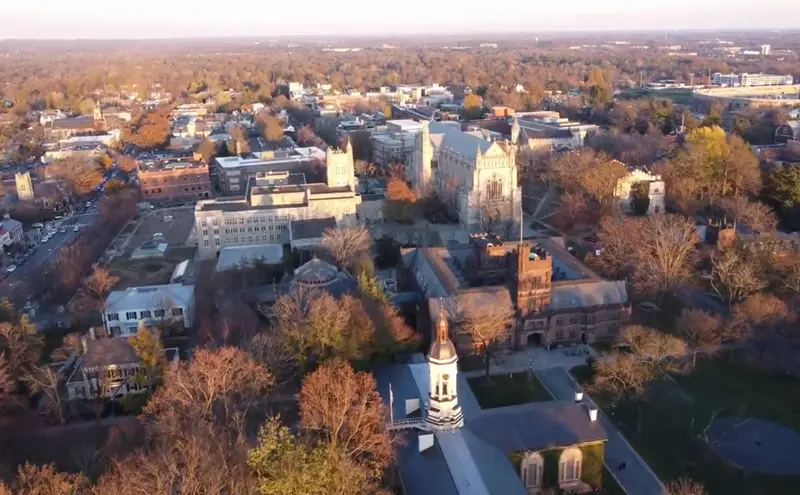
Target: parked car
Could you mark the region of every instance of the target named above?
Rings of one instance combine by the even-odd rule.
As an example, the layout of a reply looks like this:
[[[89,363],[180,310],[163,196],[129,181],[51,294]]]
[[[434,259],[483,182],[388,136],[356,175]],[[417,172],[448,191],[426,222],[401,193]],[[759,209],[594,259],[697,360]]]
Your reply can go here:
[[[73,232],[78,233],[76,232],[80,232],[80,227],[76,226],[73,228]]]
[[[17,265],[13,264],[6,269],[6,273],[11,274],[9,273],[13,273],[17,268]]]

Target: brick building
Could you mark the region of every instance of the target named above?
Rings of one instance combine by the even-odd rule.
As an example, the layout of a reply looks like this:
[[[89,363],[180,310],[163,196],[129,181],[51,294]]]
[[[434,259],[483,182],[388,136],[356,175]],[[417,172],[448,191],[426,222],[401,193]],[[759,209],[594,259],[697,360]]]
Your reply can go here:
[[[140,166],[139,171],[140,186],[145,199],[154,202],[164,202],[180,200],[207,199],[211,197],[211,185],[208,166],[202,163],[180,162],[162,162],[145,166]]]
[[[468,335],[458,331],[459,324],[471,308],[497,304],[513,309],[515,316],[509,338],[509,345],[517,347],[528,345],[550,346],[613,339],[629,318],[630,308],[625,282],[603,280],[566,250],[560,238],[544,238],[531,242],[503,242],[495,238],[473,236],[468,245],[428,248],[414,248],[403,250],[403,260],[428,304],[432,322],[440,311],[440,301],[445,304],[449,319],[455,324],[454,343],[463,349],[470,346]]]

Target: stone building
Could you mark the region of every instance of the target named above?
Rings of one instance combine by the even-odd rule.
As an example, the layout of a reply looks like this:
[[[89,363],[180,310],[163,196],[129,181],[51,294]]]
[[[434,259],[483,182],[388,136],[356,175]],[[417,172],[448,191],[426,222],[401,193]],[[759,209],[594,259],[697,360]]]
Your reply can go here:
[[[630,316],[630,309],[625,281],[605,281],[569,253],[560,238],[538,239],[534,242],[503,242],[495,238],[473,236],[468,245],[430,248],[411,248],[403,251],[403,261],[429,305],[430,315],[437,315],[433,307],[441,299],[447,306],[453,323],[459,324],[472,308],[495,304],[514,309],[515,318],[508,345],[518,347],[530,344],[545,346],[596,341],[615,338]],[[459,347],[466,350],[471,347],[469,336],[461,331],[452,336]]]
[[[517,144],[513,139],[492,141],[479,132],[463,132],[458,123],[425,122],[416,142],[409,174],[413,187],[422,192],[432,186],[447,205],[451,205],[462,226],[469,231],[485,231],[489,225],[516,226],[520,215],[521,199],[521,189],[518,185],[516,160]],[[434,164],[436,169],[435,177],[433,172]]]
[[[327,170],[325,183],[306,183],[304,174],[291,174],[287,172],[259,173],[250,180],[245,198],[223,198],[199,201],[195,208],[195,225],[200,255],[205,258],[215,257],[223,247],[265,244],[286,244],[290,242],[290,221],[333,217],[339,225],[350,225],[356,222],[356,208],[361,202],[354,172],[352,148],[349,142],[344,150],[329,149],[326,156]]]
[[[389,429],[394,432],[404,431],[405,441],[398,444],[396,462],[405,495],[525,495],[547,493],[588,493],[603,489],[604,447],[608,434],[597,419],[597,410],[582,403],[552,400],[495,408],[481,408],[467,380],[458,373],[458,354],[449,337],[448,315],[440,303],[435,321],[436,333],[427,356],[413,355],[408,363],[382,367],[373,370],[378,390],[391,412]]]
[[[649,171],[640,169],[632,169],[629,174],[618,181],[614,195],[618,203],[622,210],[629,213],[634,211],[634,207],[636,198],[636,188],[639,184],[643,184],[646,190],[649,201],[647,212],[648,215],[655,213],[665,213],[665,183],[660,175],[649,174]]]

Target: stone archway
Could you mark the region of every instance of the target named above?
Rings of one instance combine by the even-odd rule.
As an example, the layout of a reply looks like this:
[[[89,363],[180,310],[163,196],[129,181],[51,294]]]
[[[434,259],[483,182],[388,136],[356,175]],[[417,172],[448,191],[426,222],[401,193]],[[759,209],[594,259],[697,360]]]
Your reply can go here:
[[[528,346],[541,347],[544,345],[544,336],[542,332],[533,332],[528,334],[526,338],[526,343]]]

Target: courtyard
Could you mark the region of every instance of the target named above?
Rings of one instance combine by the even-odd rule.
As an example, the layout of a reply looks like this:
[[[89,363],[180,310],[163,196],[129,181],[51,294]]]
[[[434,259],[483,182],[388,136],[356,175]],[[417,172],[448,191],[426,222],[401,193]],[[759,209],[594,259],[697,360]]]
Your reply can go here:
[[[796,399],[800,393],[800,381],[787,375],[764,370],[736,356],[732,359],[726,356],[711,360],[699,361],[694,372],[674,376],[652,383],[641,404],[623,401],[612,403],[606,398],[598,396],[593,397],[612,421],[664,482],[686,476],[703,483],[710,494],[769,494],[800,493],[800,476],[766,474],[765,459],[771,459],[776,465],[772,472],[790,472],[782,458],[797,455],[785,452],[789,445],[793,453],[798,451],[797,445],[790,443],[797,435],[780,434],[782,428],[800,431],[800,403]],[[590,379],[589,370],[584,366],[573,369],[572,374],[585,386]],[[637,410],[641,415],[641,432],[639,434]]]
[[[181,246],[185,244],[194,225],[194,210],[190,207],[185,208],[174,208],[154,210],[143,215],[136,226],[134,231],[129,235],[126,246],[126,252],[130,252],[152,238],[157,234],[162,234],[165,242],[172,246]]]

